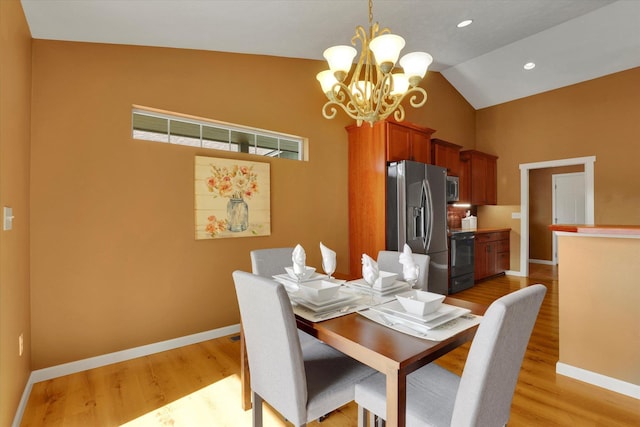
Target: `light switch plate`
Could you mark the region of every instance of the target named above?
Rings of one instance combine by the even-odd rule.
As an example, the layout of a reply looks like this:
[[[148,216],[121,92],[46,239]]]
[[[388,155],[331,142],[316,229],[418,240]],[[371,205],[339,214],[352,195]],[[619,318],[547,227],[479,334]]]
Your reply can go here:
[[[10,207],[4,207],[3,210],[3,219],[4,217],[3,226],[3,230],[11,230],[12,228],[12,224],[14,216],[13,217],[12,208]]]
[[[519,212],[512,212],[512,219],[520,219],[521,217],[521,213]]]

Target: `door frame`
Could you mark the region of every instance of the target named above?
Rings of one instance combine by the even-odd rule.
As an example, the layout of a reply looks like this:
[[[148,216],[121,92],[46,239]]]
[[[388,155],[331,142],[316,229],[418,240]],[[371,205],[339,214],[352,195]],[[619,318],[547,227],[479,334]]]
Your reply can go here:
[[[521,216],[520,239],[520,270],[518,275],[526,277],[529,273],[528,261],[529,255],[529,171],[535,169],[540,169],[576,165],[580,165],[584,166],[585,182],[585,221],[587,225],[594,225],[594,164],[597,156],[584,157],[564,159],[532,163],[519,164],[521,179],[521,201],[520,212]]]
[[[584,172],[576,172],[557,174],[552,174],[552,221],[555,225],[555,221],[557,214],[556,194],[557,190],[557,182],[559,177],[577,176],[581,176],[584,182],[585,173]],[[558,265],[557,242],[557,235],[554,233],[552,233],[552,265]],[[585,216],[586,214],[586,206],[585,208]]]

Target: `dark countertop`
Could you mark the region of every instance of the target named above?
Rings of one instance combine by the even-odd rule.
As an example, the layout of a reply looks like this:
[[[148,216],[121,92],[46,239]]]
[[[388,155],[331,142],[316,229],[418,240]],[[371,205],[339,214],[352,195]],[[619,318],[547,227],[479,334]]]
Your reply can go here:
[[[457,233],[464,232],[472,232],[475,234],[489,233],[498,232],[511,231],[511,228],[480,228],[473,230],[475,229],[468,229],[454,228],[456,229],[451,229],[448,231],[448,235],[450,236]]]
[[[504,231],[510,232],[511,230],[511,228],[480,228],[475,231],[477,235],[478,234],[485,233],[502,232],[506,232]]]

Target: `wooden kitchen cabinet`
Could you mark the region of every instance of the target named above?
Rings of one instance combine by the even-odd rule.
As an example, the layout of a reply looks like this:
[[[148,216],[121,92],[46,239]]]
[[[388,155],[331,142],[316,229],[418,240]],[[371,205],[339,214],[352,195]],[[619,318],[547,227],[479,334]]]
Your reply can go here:
[[[438,166],[445,167],[447,170],[447,175],[458,176],[460,175],[460,152],[463,147],[444,140],[433,138],[431,141],[431,155],[432,163]]]
[[[469,203],[473,205],[493,205],[497,204],[497,161],[498,157],[493,155],[474,150],[466,150],[460,152],[460,190],[459,201]]]
[[[371,126],[365,123],[359,127],[354,124],[347,127],[349,145],[348,149],[349,203],[349,226],[350,272],[351,277],[361,277],[361,257],[364,252],[376,260],[378,251],[386,249],[386,204],[386,183],[387,161],[412,160],[429,163],[431,150],[430,143],[431,135],[435,130],[404,122],[380,121]]]
[[[412,160],[425,163],[430,163],[431,159],[431,153],[430,136],[432,132],[425,132],[425,128],[418,128],[413,125],[407,124],[400,124],[392,122],[383,122],[386,126],[387,130],[386,135],[387,139],[386,143],[387,151],[387,161]]]
[[[477,232],[475,236],[475,252],[474,275],[475,281],[502,274],[510,268],[510,230],[506,230],[486,232]]]

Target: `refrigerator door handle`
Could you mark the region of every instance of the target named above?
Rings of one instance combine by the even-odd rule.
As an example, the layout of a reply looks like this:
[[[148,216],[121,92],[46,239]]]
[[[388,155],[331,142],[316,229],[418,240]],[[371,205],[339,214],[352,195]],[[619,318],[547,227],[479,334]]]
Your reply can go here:
[[[433,231],[433,202],[431,189],[428,180],[423,180],[421,201],[422,219],[422,224],[423,230],[422,237],[425,253],[427,253],[429,248],[430,248]]]

